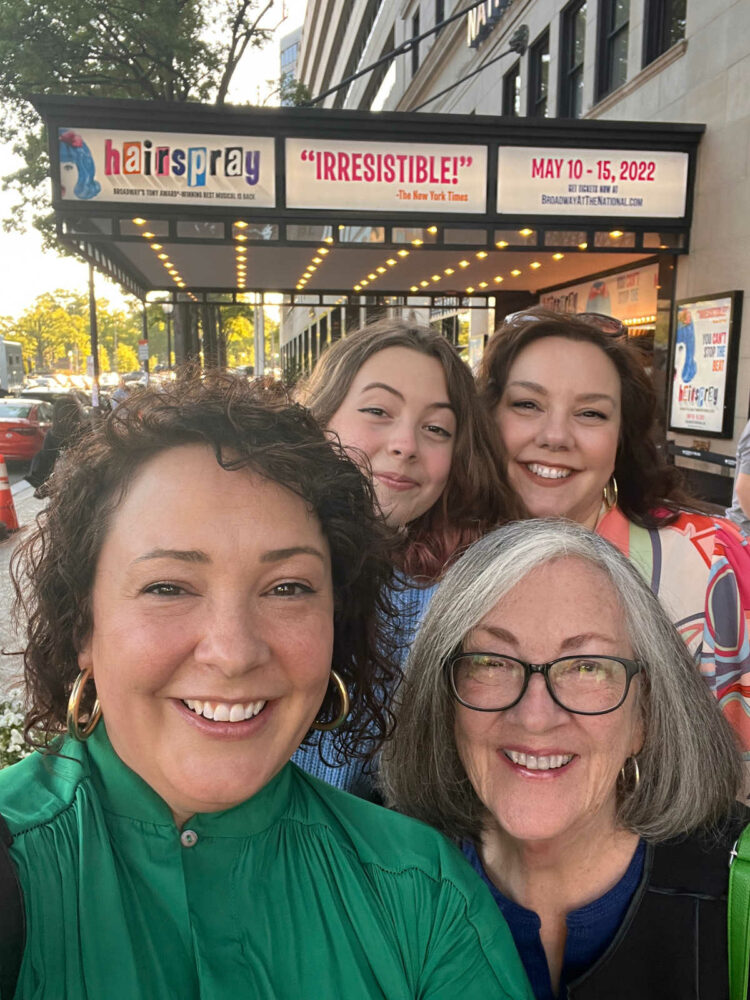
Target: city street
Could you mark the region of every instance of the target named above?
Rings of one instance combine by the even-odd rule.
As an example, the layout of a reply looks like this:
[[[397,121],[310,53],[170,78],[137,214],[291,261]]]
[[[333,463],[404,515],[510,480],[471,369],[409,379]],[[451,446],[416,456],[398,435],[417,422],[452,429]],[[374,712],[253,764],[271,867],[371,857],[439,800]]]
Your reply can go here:
[[[12,629],[10,613],[13,595],[9,572],[10,559],[14,549],[33,523],[35,515],[42,508],[44,501],[35,498],[31,486],[19,480],[24,468],[16,466],[15,470],[17,483],[12,488],[14,496],[14,504],[21,529],[5,542],[0,542],[0,650],[16,653],[22,646]],[[18,685],[22,668],[22,660],[20,655],[0,655],[0,699],[11,692]]]

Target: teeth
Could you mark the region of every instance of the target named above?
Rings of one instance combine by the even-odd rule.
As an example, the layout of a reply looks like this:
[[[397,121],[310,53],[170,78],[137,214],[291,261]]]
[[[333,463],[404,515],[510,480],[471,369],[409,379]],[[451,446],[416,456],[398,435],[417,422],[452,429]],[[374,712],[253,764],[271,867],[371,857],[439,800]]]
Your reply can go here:
[[[504,753],[513,763],[531,770],[544,770],[557,769],[569,763],[573,758],[574,754],[562,755],[538,756],[504,749]]]
[[[557,467],[552,467],[535,463],[527,463],[527,467],[533,473],[543,478],[552,479],[561,479],[569,477],[574,470]]]
[[[261,700],[244,704],[238,703],[231,704],[219,702],[215,703],[199,700],[187,699],[182,702],[192,711],[208,719],[223,722],[242,722],[259,714],[266,704],[266,700]]]

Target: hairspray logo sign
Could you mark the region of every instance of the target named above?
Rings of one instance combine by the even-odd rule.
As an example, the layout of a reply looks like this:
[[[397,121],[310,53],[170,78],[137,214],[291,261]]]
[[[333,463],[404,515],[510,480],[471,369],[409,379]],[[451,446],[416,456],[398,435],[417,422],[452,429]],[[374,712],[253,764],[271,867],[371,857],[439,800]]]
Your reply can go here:
[[[172,133],[142,133],[93,129],[62,129],[58,132],[60,171],[60,196],[63,200],[113,202],[203,204],[210,203],[249,207],[275,207],[275,180],[274,141],[271,137],[254,137]]]

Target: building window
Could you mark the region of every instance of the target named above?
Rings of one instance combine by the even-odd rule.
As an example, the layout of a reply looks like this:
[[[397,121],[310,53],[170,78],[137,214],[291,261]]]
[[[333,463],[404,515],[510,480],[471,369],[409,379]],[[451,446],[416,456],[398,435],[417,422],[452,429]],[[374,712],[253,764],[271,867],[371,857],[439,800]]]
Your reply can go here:
[[[586,14],[586,0],[577,0],[563,12],[561,39],[560,117],[580,118],[583,110],[583,73],[585,49]]]
[[[435,25],[439,24],[444,20],[445,16],[445,0],[435,0]]]
[[[626,82],[627,76],[630,0],[600,0],[599,14],[600,30],[598,87],[597,95],[600,99]]]
[[[521,84],[520,61],[518,61],[503,75],[502,94],[502,115],[512,117],[520,117],[521,113],[521,100],[520,96]]]
[[[644,28],[644,66],[649,64],[675,44],[685,38],[686,14],[687,0],[647,0],[645,9]]]
[[[548,105],[549,61],[549,34],[546,30],[537,40],[531,48],[529,56],[529,94],[528,113],[529,117],[547,117],[550,113]]]
[[[411,70],[412,76],[416,75],[419,67],[419,45],[417,42],[411,49]],[[418,9],[412,18],[411,28],[412,27],[411,35],[412,39],[420,34],[420,13]]]

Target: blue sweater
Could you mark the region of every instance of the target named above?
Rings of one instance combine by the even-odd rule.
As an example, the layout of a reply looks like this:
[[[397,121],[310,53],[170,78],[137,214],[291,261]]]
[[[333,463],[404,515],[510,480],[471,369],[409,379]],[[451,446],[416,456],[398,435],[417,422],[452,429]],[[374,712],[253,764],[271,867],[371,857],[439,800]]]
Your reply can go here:
[[[300,747],[293,756],[293,762],[310,774],[332,785],[369,800],[378,797],[375,788],[375,774],[377,770],[377,762],[366,762],[360,759],[346,761],[335,749],[333,731],[314,734],[307,746]],[[402,651],[402,666],[436,588],[436,584],[426,588],[418,587],[406,580],[405,587],[391,591],[390,598],[398,616],[392,627],[399,630],[399,641]],[[387,695],[392,698],[393,690]]]
[[[567,932],[559,996],[566,996],[566,984],[575,980],[596,962],[614,938],[641,879],[645,857],[645,842],[640,841],[627,870],[618,883],[600,898],[585,906],[569,913],[566,918]],[[510,928],[513,938],[532,987],[536,1000],[557,1000],[552,988],[546,957],[540,938],[541,920],[535,912],[523,907],[504,896],[489,878],[473,843],[466,841],[461,845],[464,855],[485,882]]]

